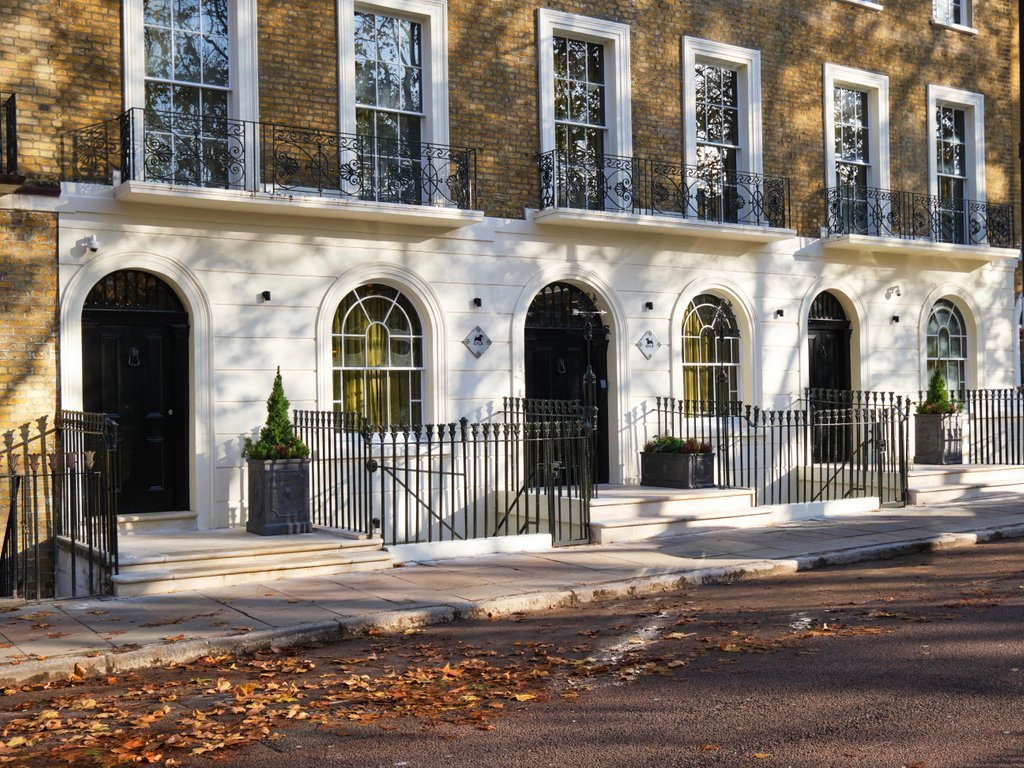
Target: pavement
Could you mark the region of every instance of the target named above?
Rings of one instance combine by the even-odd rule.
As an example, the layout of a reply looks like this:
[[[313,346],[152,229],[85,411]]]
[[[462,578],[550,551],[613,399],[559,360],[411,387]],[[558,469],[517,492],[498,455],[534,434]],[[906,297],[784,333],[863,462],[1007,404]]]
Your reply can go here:
[[[79,599],[13,604],[0,607],[0,684],[9,685],[86,675],[115,675],[127,671],[264,648],[333,641],[370,631],[395,632],[418,626],[470,619],[492,618],[619,597],[650,594],[696,584],[770,577],[832,565],[971,546],[1004,538],[1024,538],[1024,495],[1005,495],[967,503],[888,509],[868,514],[834,516],[759,528],[714,528],[638,542],[570,547],[535,553],[487,555],[408,565],[387,570],[276,581],[144,597]]]

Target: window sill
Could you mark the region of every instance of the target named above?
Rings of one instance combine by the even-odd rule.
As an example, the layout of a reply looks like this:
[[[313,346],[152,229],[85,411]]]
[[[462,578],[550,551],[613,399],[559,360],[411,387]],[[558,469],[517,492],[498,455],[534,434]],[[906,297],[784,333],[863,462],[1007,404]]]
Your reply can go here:
[[[978,29],[968,26],[942,21],[934,18],[930,21],[933,26],[947,29],[969,35],[978,35],[979,33]]]
[[[345,199],[337,199],[301,194],[280,194],[171,185],[151,182],[128,181],[114,187],[113,196],[117,201],[255,213],[259,212],[291,216],[385,222],[454,229],[480,222],[484,217],[484,212],[441,206],[413,205]]]
[[[898,253],[902,255],[942,257],[953,259],[961,259],[986,263],[1007,259],[1019,260],[1020,250],[1013,248],[997,248],[984,245],[965,245],[930,241],[866,235],[839,235],[822,239],[822,246],[826,251],[845,252],[853,251]]]
[[[856,5],[871,10],[880,12],[885,8],[882,4],[869,1],[871,0],[841,0],[841,1],[852,5]]]
[[[789,239],[796,236],[795,230],[762,226],[701,221],[668,214],[661,215],[595,211],[554,207],[537,211],[527,211],[527,219],[537,224],[600,230],[613,230],[639,232],[645,231],[656,234],[738,241],[770,243]]]

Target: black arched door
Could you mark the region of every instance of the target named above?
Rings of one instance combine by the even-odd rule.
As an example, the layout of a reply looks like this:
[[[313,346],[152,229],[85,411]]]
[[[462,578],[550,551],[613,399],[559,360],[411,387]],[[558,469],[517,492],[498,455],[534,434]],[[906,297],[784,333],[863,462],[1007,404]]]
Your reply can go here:
[[[850,451],[850,428],[840,410],[847,400],[831,393],[848,391],[852,388],[850,354],[851,325],[841,304],[833,294],[823,291],[813,301],[808,320],[808,339],[810,406],[812,415],[812,459],[817,462],[840,462],[845,460]],[[819,422],[831,422],[823,427]]]
[[[607,483],[609,478],[608,379],[607,369],[608,330],[593,297],[575,286],[565,283],[552,283],[540,291],[531,304],[527,314],[525,334],[525,360],[526,398],[535,399],[576,400],[587,404],[588,396],[585,378],[589,367],[594,377],[592,395],[598,410],[597,430],[595,446],[595,478],[598,483]]]
[[[150,273],[126,270],[110,274],[95,284],[83,307],[83,402],[85,411],[106,414],[118,424],[118,449],[115,481],[119,514],[183,510],[188,508],[187,440],[188,432],[188,316],[180,300],[166,283]]]

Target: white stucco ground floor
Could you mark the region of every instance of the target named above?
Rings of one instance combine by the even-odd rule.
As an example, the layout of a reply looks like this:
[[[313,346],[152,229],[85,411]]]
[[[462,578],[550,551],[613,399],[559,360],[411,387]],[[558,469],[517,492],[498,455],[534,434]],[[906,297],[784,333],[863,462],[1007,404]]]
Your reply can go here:
[[[634,484],[638,478],[638,450],[655,431],[648,416],[658,396],[690,397],[684,364],[684,321],[696,298],[709,295],[727,302],[736,331],[729,375],[738,399],[767,409],[796,405],[814,378],[809,322],[815,302],[826,292],[841,309],[848,344],[840,362],[849,388],[913,394],[926,386],[928,357],[955,354],[969,388],[1000,388],[1014,385],[1017,347],[1013,276],[1017,252],[864,238],[821,241],[778,230],[769,236],[713,226],[668,230],[630,221],[548,221],[467,215],[456,221],[403,220],[400,212],[374,221],[290,212],[286,202],[265,211],[240,200],[231,206],[182,206],[172,196],[160,203],[119,200],[106,188],[69,188],[59,201],[60,370],[63,407],[85,409],[90,389],[111,387],[121,365],[148,371],[150,385],[173,379],[180,389],[146,406],[154,419],[173,409],[185,457],[176,504],[196,512],[200,529],[243,525],[247,515],[242,441],[261,425],[275,369],[279,367],[293,408],[328,410],[368,394],[359,388],[381,379],[352,379],[352,371],[389,366],[410,370],[398,378],[423,423],[483,418],[500,408],[502,396],[529,396],[527,322],[537,296],[554,283],[573,286],[592,298],[607,345],[600,385],[607,398],[609,481]],[[96,299],[95,287],[107,277],[125,271],[154,276],[172,291],[180,355],[167,357],[147,330],[127,331],[126,313],[144,309]],[[369,309],[361,327],[349,333],[339,309],[351,310],[366,286],[386,287],[392,306],[416,317],[405,324]],[[955,308],[963,322],[952,352],[929,350],[930,324],[937,301]],[[352,340],[375,322],[388,333],[390,364]],[[565,367],[556,350],[552,365]]]

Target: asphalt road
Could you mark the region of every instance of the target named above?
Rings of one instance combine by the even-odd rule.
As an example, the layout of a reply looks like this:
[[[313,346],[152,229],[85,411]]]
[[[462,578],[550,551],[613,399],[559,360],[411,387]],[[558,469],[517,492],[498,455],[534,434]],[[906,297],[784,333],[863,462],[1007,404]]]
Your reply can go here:
[[[775,580],[702,587],[657,597],[610,602],[520,618],[437,627],[402,636],[360,638],[286,657],[283,653],[218,661],[117,681],[75,684],[74,697],[115,697],[151,708],[144,696],[173,691],[157,724],[129,727],[121,739],[152,731],[166,742],[154,753],[185,766],[328,768],[336,766],[442,767],[477,766],[840,766],[912,768],[1024,767],[1024,542],[1005,542],[958,551],[809,572]],[[292,717],[273,719],[266,738],[198,753],[166,739],[177,732],[197,734],[196,710],[230,717],[232,703],[238,711],[237,729],[256,726],[268,708],[292,707]],[[0,711],[4,739],[11,738],[10,719],[69,698],[69,692],[51,689],[7,693]],[[57,756],[83,764],[101,753],[56,751],[21,764],[58,765]],[[251,688],[267,681],[291,694],[256,706]]]

